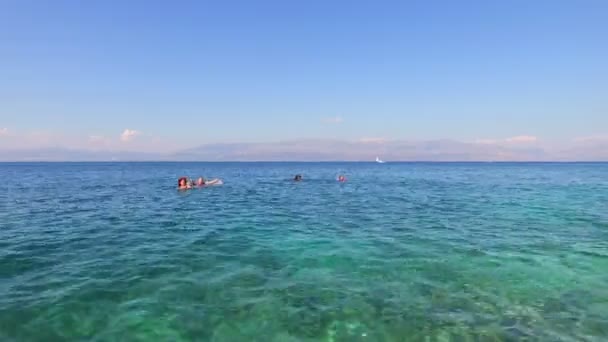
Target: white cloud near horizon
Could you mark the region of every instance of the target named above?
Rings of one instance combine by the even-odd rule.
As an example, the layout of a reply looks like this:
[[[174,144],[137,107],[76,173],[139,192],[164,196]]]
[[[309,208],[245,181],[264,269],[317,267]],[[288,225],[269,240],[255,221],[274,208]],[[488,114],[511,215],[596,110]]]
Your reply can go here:
[[[344,122],[343,118],[339,116],[335,116],[337,117],[331,117],[323,118],[322,121],[323,123],[328,124],[339,124]]]
[[[506,137],[505,142],[510,143],[517,143],[515,144],[522,143],[533,143],[539,141],[538,137],[534,136],[524,135],[519,135],[521,136],[516,136],[507,138]]]
[[[132,140],[136,137],[142,134],[140,133],[142,132],[135,130],[129,129],[125,129],[121,135],[120,138],[120,140],[124,142],[128,142]]]

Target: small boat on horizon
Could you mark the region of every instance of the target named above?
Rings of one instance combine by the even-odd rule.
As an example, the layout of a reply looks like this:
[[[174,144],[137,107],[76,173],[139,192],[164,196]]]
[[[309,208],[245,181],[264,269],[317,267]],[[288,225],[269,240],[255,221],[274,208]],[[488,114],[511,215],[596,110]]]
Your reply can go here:
[[[379,163],[385,163],[385,162],[379,159],[379,157],[376,157],[376,162]]]

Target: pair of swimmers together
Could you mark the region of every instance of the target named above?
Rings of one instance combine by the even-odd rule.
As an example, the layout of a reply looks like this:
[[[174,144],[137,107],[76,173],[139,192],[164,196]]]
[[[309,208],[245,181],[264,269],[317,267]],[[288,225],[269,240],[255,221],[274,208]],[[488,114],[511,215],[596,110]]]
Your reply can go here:
[[[201,187],[205,186],[206,182],[204,178],[203,177],[199,177],[196,181],[193,182],[190,178],[186,177],[180,177],[178,180],[178,189],[183,190],[187,189],[191,189],[194,187]]]
[[[180,177],[178,180],[178,190],[186,190],[191,189],[197,187],[197,188],[211,186],[223,185],[223,181],[218,178],[207,180],[202,177],[200,177],[195,181],[187,177]]]
[[[294,181],[299,182],[297,181],[302,181],[302,175],[298,174],[294,176]],[[346,182],[346,177],[343,175],[339,175],[337,179],[340,182]]]

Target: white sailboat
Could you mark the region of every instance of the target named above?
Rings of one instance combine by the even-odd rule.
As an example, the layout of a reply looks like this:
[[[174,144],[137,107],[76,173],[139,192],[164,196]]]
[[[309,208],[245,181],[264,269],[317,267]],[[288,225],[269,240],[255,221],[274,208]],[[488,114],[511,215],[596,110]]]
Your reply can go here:
[[[385,163],[385,162],[379,159],[379,157],[376,157],[376,162],[379,163]]]

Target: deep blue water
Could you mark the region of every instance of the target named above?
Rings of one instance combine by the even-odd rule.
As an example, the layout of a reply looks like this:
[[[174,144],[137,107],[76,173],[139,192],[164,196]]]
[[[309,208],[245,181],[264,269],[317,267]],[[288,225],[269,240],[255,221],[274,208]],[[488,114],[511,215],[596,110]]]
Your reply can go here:
[[[0,163],[0,341],[8,341],[398,341],[606,341],[608,337],[608,164],[405,163],[401,164],[329,163]],[[176,192],[177,176],[223,178],[224,186]],[[342,185],[334,180],[340,172],[350,180]],[[300,184],[289,180],[298,172],[305,177]]]

